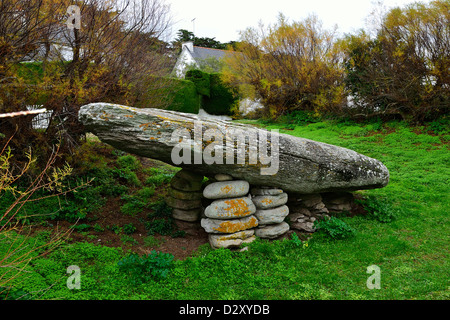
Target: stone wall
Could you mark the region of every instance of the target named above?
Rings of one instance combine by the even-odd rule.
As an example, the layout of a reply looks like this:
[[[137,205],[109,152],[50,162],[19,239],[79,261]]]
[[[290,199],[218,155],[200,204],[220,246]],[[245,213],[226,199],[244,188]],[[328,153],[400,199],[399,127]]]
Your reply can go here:
[[[289,194],[278,188],[273,188],[266,186],[251,186],[246,180],[235,180],[228,174],[218,174],[209,179],[207,183],[203,184],[204,177],[182,168],[172,179],[166,201],[169,206],[173,208],[173,216],[179,228],[193,235],[200,228],[207,232],[211,248],[234,248],[253,241],[258,237],[268,239],[277,239],[284,236],[290,230],[306,233],[315,233],[314,221],[327,218],[330,214],[352,210],[353,195],[347,192],[315,194]]]

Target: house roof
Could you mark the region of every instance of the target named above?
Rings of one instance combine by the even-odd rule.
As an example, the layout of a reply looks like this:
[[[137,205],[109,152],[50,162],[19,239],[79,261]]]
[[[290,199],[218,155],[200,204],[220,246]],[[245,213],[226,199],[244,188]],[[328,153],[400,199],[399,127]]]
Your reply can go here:
[[[191,52],[192,55],[194,59],[204,59],[212,57],[219,59],[223,58],[226,54],[230,52],[230,51],[209,48],[194,46],[193,48],[193,52]]]

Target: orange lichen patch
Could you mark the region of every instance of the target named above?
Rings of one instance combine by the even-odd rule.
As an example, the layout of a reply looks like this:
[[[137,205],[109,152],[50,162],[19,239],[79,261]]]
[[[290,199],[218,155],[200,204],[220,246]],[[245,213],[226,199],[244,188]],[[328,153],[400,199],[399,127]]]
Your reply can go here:
[[[227,207],[223,209],[229,214],[235,216],[244,216],[248,215],[250,210],[249,210],[247,202],[243,199],[229,199],[231,200],[227,200],[223,201],[227,204]]]
[[[252,218],[245,222],[240,221],[238,220],[234,221],[230,220],[231,221],[225,221],[220,224],[218,228],[215,228],[216,231],[223,233],[234,233],[242,230],[246,230],[258,226],[257,219],[253,217]]]
[[[233,189],[230,185],[226,185],[220,189],[222,190],[220,191],[227,193],[228,193]]]
[[[156,138],[154,137],[150,137],[150,140],[156,140]]]
[[[104,110],[101,116],[100,114],[100,118],[106,121],[108,121],[111,116],[112,115],[107,114]]]
[[[271,199],[267,198],[263,199],[262,201],[260,201],[266,205],[268,205],[272,203],[273,201]]]
[[[135,116],[131,115],[123,115],[127,118],[132,118]]]
[[[152,123],[143,123],[145,124],[141,124],[140,123],[139,128],[143,128],[144,131],[146,131],[150,125]]]

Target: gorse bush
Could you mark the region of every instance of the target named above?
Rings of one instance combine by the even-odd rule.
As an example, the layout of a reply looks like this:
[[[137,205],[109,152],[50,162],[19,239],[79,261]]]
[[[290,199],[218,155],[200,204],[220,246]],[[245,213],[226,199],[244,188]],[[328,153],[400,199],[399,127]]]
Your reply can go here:
[[[334,217],[329,218],[331,219],[323,219],[314,221],[314,226],[320,231],[324,233],[333,239],[343,239],[348,238],[354,236],[356,231],[346,223],[340,219]]]
[[[166,278],[170,270],[173,266],[173,261],[174,257],[172,254],[157,252],[153,250],[150,254],[142,256],[134,253],[129,255],[118,262],[118,267],[121,272],[126,273],[133,284],[141,284],[153,280],[158,281]]]

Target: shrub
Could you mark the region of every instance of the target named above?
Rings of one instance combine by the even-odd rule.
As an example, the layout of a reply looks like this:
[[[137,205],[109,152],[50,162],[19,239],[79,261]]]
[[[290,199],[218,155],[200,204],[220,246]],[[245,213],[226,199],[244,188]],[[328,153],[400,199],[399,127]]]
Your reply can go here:
[[[135,226],[131,223],[127,224],[122,227],[123,232],[128,235],[132,234],[137,230]]]
[[[335,217],[332,217],[329,219],[316,220],[314,224],[317,229],[322,231],[333,239],[343,239],[351,237],[355,234],[355,230],[343,221]]]
[[[392,221],[396,219],[399,213],[398,209],[395,209],[390,201],[385,198],[376,197],[371,195],[364,200],[361,200],[358,201],[364,208],[367,212],[368,216],[378,221],[383,223],[387,223]]]
[[[194,114],[198,114],[200,107],[200,97],[198,93],[195,85],[192,81],[184,80],[175,80],[174,78],[171,88],[168,93],[171,104],[167,109],[170,110]]]
[[[135,157],[131,155],[126,155],[118,157],[116,161],[120,168],[124,168],[123,169],[127,168],[132,171],[134,171],[140,168],[140,164],[139,160]]]
[[[210,74],[199,70],[188,70],[185,76],[185,80],[187,80],[192,81],[195,85],[197,89],[198,94],[209,97],[210,95]]]
[[[133,284],[142,284],[152,279],[158,281],[166,278],[170,270],[173,266],[173,262],[174,256],[171,254],[157,252],[153,250],[150,254],[144,256],[140,256],[134,253],[129,255],[118,262],[118,267],[120,271],[126,273],[130,278]]]

